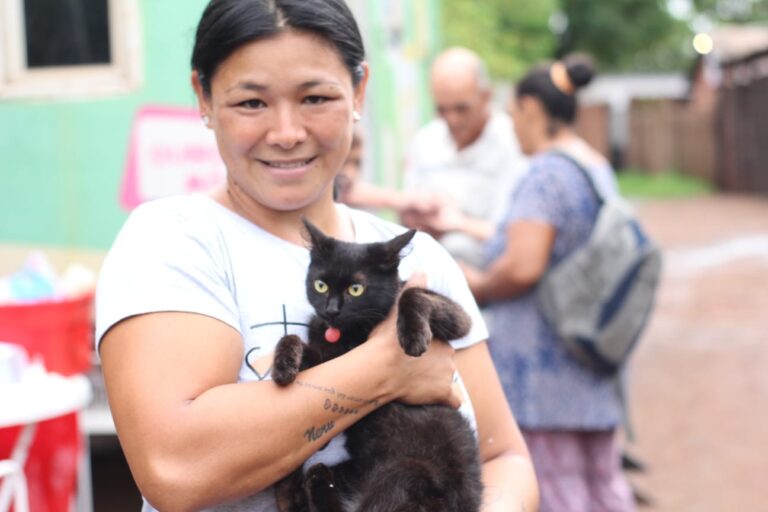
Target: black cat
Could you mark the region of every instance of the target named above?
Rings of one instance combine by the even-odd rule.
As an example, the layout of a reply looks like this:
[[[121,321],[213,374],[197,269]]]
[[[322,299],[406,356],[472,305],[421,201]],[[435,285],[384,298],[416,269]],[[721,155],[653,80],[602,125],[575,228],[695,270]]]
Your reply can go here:
[[[479,510],[482,492],[480,461],[476,438],[466,418],[450,407],[438,405],[414,406],[393,402],[376,409],[346,430],[346,446],[351,459],[332,467],[317,463],[303,472],[301,467],[276,485],[276,496],[280,512],[475,512]],[[373,328],[385,318],[399,297],[397,330],[400,343],[407,354],[414,356],[423,354],[433,337],[448,341],[465,336],[470,326],[469,317],[458,304],[443,296],[422,288],[408,288],[400,295],[402,284],[398,275],[400,252],[413,238],[415,231],[411,230],[387,242],[364,244],[342,242],[326,236],[309,222],[304,221],[311,239],[311,259],[306,284],[308,298],[316,312],[310,323],[308,345],[293,335],[284,336],[277,345],[273,368],[273,381],[284,386],[294,381],[299,371],[339,356],[366,341]]]

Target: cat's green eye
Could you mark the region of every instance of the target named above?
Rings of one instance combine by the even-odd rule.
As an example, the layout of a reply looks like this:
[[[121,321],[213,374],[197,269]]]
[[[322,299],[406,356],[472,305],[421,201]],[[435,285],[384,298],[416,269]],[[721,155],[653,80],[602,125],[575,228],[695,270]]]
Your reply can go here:
[[[365,290],[365,286],[361,284],[354,284],[350,286],[349,285],[348,292],[349,294],[354,297],[358,297],[362,295]]]
[[[321,280],[315,280],[314,283],[314,287],[317,292],[323,294],[328,292],[328,285],[324,282]]]

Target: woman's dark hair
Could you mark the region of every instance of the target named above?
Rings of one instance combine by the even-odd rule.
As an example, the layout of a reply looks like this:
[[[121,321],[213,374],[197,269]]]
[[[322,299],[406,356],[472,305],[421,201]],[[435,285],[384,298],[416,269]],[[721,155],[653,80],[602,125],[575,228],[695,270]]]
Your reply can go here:
[[[572,54],[555,63],[535,67],[524,76],[518,83],[516,87],[516,96],[519,98],[523,96],[533,96],[539,99],[553,121],[560,121],[571,125],[575,119],[577,107],[575,92],[586,85],[593,79],[595,72],[594,64],[588,56],[581,54]],[[553,67],[558,65],[562,65],[566,73],[566,84],[556,83],[553,77]]]
[[[212,78],[222,62],[241,46],[254,41],[271,37],[287,30],[296,30],[316,35],[324,39],[336,49],[350,72],[354,86],[364,78],[362,65],[365,55],[364,45],[356,22],[344,0],[211,0],[204,11],[197,29],[191,61],[192,69],[197,71],[204,94],[210,94]]]

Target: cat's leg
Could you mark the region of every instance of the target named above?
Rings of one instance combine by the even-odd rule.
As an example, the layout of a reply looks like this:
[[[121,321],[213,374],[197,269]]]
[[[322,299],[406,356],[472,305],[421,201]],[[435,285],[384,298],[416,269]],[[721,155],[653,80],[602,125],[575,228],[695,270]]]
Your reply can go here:
[[[465,311],[454,301],[444,296],[422,288],[408,288],[402,294],[398,303],[398,335],[401,345],[407,354],[414,356],[420,356],[427,348],[430,341],[433,337],[446,341],[450,341],[465,336],[469,331],[471,320]]]
[[[459,304],[445,296],[428,290],[423,290],[426,298],[429,302],[429,324],[434,337],[446,341],[450,341],[464,337],[469,332],[471,325],[471,320],[469,316]]]
[[[324,464],[318,463],[309,468],[304,476],[304,488],[309,506],[309,512],[342,512],[342,510],[332,470]]]
[[[294,381],[299,371],[315,366],[321,362],[319,353],[307,345],[297,335],[286,335],[281,338],[276,347],[273,360],[272,377],[273,381],[282,386],[288,385]]]
[[[398,311],[397,328],[399,341],[406,354],[413,356],[420,356],[426,351],[432,338],[432,333],[429,323],[430,301],[421,288],[407,288],[401,295],[398,302]]]
[[[279,481],[275,485],[275,496],[278,512],[309,512],[309,508],[304,490],[304,480],[302,468],[299,468]]]

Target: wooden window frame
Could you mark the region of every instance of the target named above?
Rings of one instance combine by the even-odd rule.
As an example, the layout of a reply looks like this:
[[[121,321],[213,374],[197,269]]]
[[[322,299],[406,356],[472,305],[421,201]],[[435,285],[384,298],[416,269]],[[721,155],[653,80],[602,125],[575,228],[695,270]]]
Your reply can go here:
[[[28,68],[26,61],[26,41],[24,11],[24,0],[0,0],[0,100],[16,98],[45,99],[104,96],[128,93],[139,88],[143,82],[141,40],[139,26],[139,8],[135,0],[108,0],[111,62],[106,64]]]

